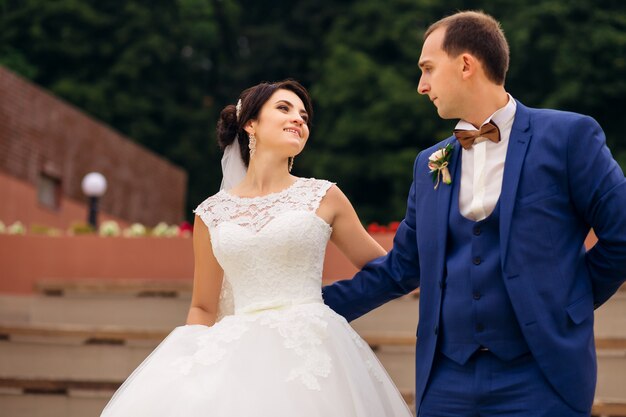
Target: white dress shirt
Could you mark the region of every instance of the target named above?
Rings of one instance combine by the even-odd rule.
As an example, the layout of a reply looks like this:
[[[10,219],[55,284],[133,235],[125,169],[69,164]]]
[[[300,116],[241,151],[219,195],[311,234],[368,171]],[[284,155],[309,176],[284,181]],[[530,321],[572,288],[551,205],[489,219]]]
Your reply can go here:
[[[477,221],[483,220],[493,212],[501,192],[504,168],[509,139],[516,109],[516,102],[509,93],[509,101],[505,106],[499,109],[485,120],[483,124],[492,121],[497,125],[500,131],[500,142],[496,143],[482,138],[476,141],[470,149],[462,149],[462,160],[461,179],[459,199],[459,208],[462,215],[469,219]],[[456,129],[471,130],[479,130],[468,122],[462,120],[456,125]]]

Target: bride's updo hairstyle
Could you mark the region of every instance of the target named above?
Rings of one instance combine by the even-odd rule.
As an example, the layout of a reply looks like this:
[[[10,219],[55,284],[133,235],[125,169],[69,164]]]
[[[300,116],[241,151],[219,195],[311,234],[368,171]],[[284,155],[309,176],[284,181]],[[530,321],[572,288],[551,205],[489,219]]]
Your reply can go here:
[[[240,96],[241,104],[239,117],[237,117],[237,110],[236,105],[228,105],[221,111],[217,126],[217,140],[220,147],[223,150],[237,139],[243,161],[247,167],[250,160],[249,145],[249,138],[247,133],[243,128],[249,120],[257,120],[262,107],[277,90],[289,90],[296,94],[302,101],[308,116],[307,124],[310,128],[313,115],[311,100],[307,90],[297,81],[288,79],[283,81],[272,83],[264,82],[243,91]]]

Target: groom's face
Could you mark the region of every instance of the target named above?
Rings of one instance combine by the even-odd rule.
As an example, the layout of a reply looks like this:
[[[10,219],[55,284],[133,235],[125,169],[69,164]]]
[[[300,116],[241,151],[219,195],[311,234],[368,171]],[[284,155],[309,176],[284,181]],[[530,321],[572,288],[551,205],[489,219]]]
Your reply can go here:
[[[459,108],[461,87],[462,61],[457,58],[450,57],[442,48],[446,27],[435,29],[425,40],[419,62],[419,66],[422,72],[418,86],[418,92],[429,97],[435,106],[440,117],[446,119],[459,118],[460,110]]]

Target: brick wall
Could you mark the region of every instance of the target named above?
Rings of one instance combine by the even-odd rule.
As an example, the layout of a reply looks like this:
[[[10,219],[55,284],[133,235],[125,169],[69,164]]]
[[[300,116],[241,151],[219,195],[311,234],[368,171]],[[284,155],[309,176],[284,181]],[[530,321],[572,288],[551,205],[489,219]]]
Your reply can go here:
[[[60,179],[63,196],[79,201],[86,200],[80,188],[83,176],[92,171],[100,172],[107,178],[108,189],[101,201],[101,210],[130,222],[136,221],[151,226],[162,220],[173,224],[183,220],[187,178],[185,171],[137,144],[73,106],[0,66],[0,171],[36,186],[42,172]]]

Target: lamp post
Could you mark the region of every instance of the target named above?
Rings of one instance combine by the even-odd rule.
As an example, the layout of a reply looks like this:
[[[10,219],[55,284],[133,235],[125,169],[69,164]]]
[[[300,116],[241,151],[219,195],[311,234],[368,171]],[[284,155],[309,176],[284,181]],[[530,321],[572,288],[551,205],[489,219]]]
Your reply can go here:
[[[95,230],[97,228],[98,200],[106,192],[107,186],[106,178],[101,174],[97,172],[91,172],[84,177],[81,184],[83,193],[89,198],[88,222]]]

